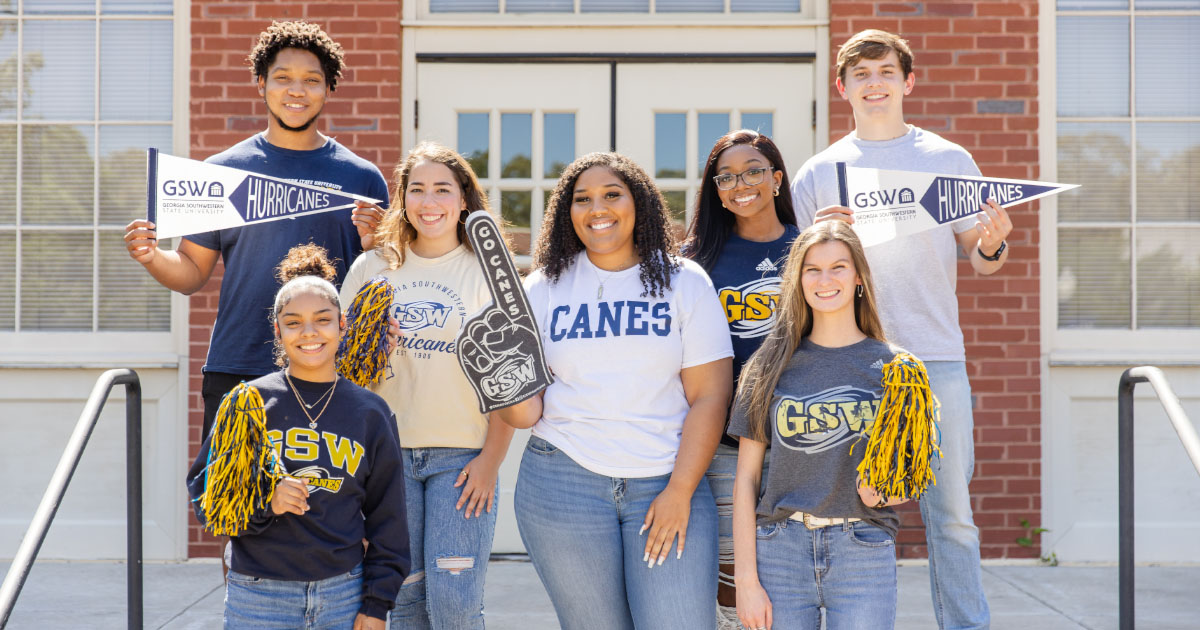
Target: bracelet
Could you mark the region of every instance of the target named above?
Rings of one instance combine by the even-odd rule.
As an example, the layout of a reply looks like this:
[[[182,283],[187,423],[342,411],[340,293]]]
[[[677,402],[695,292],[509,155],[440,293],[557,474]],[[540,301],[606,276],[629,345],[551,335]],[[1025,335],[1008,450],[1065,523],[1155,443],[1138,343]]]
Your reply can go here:
[[[997,250],[992,255],[985,254],[977,245],[977,250],[980,256],[985,260],[993,262],[998,261],[1005,250],[1007,246],[1006,241],[1002,241]]]

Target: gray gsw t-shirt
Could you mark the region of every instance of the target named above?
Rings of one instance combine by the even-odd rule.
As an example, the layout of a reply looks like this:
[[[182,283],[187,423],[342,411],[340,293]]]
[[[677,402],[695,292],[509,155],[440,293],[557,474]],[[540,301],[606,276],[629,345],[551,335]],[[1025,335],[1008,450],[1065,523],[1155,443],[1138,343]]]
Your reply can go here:
[[[767,428],[771,435],[769,473],[756,510],[759,524],[781,521],[798,511],[826,518],[860,518],[896,536],[899,520],[892,508],[873,509],[863,504],[856,490],[857,468],[863,457],[868,432],[876,416],[882,395],[882,368],[902,350],[871,337],[840,349],[819,346],[804,338],[784,369],[775,390],[767,420]],[[740,398],[734,405],[729,431],[730,435],[753,439],[743,402]]]

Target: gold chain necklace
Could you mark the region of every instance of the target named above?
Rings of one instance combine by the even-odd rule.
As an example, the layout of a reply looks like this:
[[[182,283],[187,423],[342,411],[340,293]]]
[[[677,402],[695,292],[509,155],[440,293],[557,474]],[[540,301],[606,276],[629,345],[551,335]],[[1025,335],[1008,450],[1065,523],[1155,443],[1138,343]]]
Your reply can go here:
[[[319,419],[323,414],[332,400],[334,391],[338,381],[336,373],[334,383],[326,393],[330,396],[315,417],[310,414],[308,410],[311,406],[306,404],[303,400],[291,379],[289,374],[285,370],[285,377],[294,395],[301,406],[302,411],[309,420],[309,428],[315,431]],[[319,402],[321,398],[325,398],[324,394],[316,401]],[[313,405],[317,404],[314,401]]]

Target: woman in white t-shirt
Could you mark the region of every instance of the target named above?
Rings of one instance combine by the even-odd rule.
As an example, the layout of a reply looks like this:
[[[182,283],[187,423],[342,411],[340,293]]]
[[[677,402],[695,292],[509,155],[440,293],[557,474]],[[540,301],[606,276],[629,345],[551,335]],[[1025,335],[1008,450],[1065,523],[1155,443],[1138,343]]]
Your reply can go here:
[[[498,471],[514,430],[506,424],[479,412],[476,397],[457,360],[454,341],[463,321],[491,300],[482,270],[471,250],[464,228],[468,213],[488,211],[487,197],[466,160],[452,149],[426,142],[414,148],[395,169],[395,198],[375,237],[380,247],[357,258],[342,287],[342,302],[347,305],[359,288],[375,276],[383,276],[396,289],[391,314],[400,324],[401,337],[390,359],[391,373],[373,390],[386,400],[396,416],[403,459],[407,515],[412,554],[412,572],[401,588],[391,615],[391,629],[483,629],[484,577],[495,530]]]
[[[496,413],[516,428],[533,427],[516,486],[515,508],[522,539],[551,598],[563,629],[714,628],[713,602],[716,596],[717,520],[715,504],[704,474],[719,440],[731,391],[731,345],[723,312],[709,278],[697,264],[678,257],[667,209],[660,193],[644,171],[625,156],[595,152],[577,160],[565,170],[552,195],[535,251],[534,270],[525,283],[555,381],[541,396]]]

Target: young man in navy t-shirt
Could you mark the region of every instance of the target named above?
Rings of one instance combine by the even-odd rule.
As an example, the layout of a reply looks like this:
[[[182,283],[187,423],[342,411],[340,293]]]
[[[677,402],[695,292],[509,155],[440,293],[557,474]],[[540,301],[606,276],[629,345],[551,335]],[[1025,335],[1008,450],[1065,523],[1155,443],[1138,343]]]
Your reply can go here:
[[[279,286],[273,271],[292,246],[312,242],[324,247],[337,266],[338,285],[356,256],[374,245],[374,231],[385,211],[377,205],[360,202],[355,210],[342,210],[186,236],[175,251],[158,249],[154,224],[142,219],[129,223],[124,240],[128,251],[162,286],[189,295],[206,285],[220,257],[225,262],[217,315],[203,372],[204,435],[208,434],[222,398],[232,387],[274,371],[273,334],[268,318],[272,299]],[[258,90],[267,105],[267,129],[214,156],[208,162],[386,201],[388,187],[378,168],[318,131],[315,124],[330,92],[334,91],[344,66],[343,49],[315,24],[294,21],[274,23],[261,34],[249,57]]]

